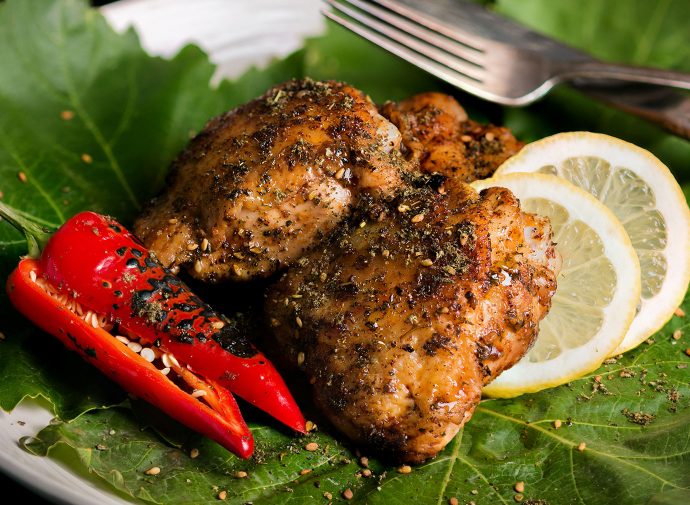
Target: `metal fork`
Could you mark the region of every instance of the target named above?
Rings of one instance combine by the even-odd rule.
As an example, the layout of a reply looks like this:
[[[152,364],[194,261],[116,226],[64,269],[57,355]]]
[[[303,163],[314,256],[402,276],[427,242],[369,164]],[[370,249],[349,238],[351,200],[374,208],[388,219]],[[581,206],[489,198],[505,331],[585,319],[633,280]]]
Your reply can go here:
[[[605,63],[575,49],[537,33],[492,12],[477,4],[460,0],[417,1],[413,0],[324,0],[328,7],[322,11],[329,18],[381,47],[458,88],[490,101],[511,106],[526,105],[541,98],[559,83],[568,83],[607,102],[658,123],[677,134],[690,139],[690,98],[671,89],[659,90],[657,86],[690,89],[690,74],[666,70]],[[643,83],[652,87],[629,83]]]

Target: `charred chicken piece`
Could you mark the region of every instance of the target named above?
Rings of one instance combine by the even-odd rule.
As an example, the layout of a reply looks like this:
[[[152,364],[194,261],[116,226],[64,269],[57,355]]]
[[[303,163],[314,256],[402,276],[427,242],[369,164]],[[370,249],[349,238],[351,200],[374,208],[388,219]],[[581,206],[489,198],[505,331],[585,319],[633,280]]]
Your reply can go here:
[[[376,106],[361,92],[345,84],[304,79],[289,82],[273,88],[257,99],[211,120],[173,164],[165,192],[153,200],[134,226],[135,232],[167,268],[187,267],[192,276],[211,282],[227,279],[238,280],[267,276],[298,258],[346,217],[360,193],[368,192],[377,197],[389,196],[400,184],[400,170],[406,163],[399,151],[401,137],[397,129],[378,113]]]
[[[310,377],[315,401],[332,423],[354,441],[378,448],[406,462],[420,462],[438,454],[471,416],[480,399],[482,387],[524,355],[537,335],[539,322],[549,310],[559,266],[548,221],[520,211],[519,201],[506,189],[492,188],[477,195],[468,185],[448,183],[439,191],[427,187],[403,189],[392,202],[363,198],[350,225],[341,227],[287,272],[267,293],[266,309],[279,350]]]
[[[501,163],[521,149],[524,144],[517,140],[507,128],[481,124],[469,119],[465,111],[453,97],[440,93],[430,92],[416,95],[399,103],[387,102],[382,108],[382,114],[397,126],[403,137],[403,143],[410,152],[411,160],[419,164],[422,170],[431,173],[435,172],[467,182],[491,176]]]

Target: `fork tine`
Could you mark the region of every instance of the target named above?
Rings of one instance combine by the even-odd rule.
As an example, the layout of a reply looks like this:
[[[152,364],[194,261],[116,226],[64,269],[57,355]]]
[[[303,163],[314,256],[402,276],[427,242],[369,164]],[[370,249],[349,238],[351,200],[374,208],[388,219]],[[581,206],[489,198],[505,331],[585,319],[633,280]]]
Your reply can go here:
[[[387,24],[381,22],[364,11],[356,10],[337,0],[325,0],[331,7],[343,13],[352,19],[383,35],[387,38],[455,71],[476,82],[481,82],[484,73],[481,67],[440,50]],[[351,5],[355,5],[356,0],[344,0]]]
[[[401,5],[398,1],[384,0],[372,0],[375,2],[400,15],[437,33],[441,34],[458,42],[468,47],[481,51],[486,51],[490,43],[482,37],[466,31],[449,27],[436,19],[405,5]],[[423,2],[428,0],[419,0]]]
[[[395,10],[378,7],[369,2],[365,2],[358,0],[344,0],[344,2],[352,5],[363,11],[368,13],[384,22],[397,28],[404,32],[441,49],[468,62],[483,67],[483,50],[458,41],[441,34],[437,31],[433,31],[416,22],[408,16],[399,13]],[[385,6],[385,1],[381,4]]]
[[[454,86],[481,97],[491,100],[495,99],[494,95],[485,91],[481,86],[479,82],[469,77],[438,63],[392,40],[385,37],[373,30],[347,20],[343,16],[326,9],[321,10],[325,16],[349,30],[382,48]],[[332,0],[326,0],[329,4]]]

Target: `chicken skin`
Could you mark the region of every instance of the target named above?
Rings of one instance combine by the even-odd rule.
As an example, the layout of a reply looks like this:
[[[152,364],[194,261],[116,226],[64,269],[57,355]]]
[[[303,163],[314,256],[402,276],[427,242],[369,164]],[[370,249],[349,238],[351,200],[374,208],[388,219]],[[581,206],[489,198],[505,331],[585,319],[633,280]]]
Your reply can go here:
[[[506,189],[492,188],[478,195],[467,185],[449,182],[439,192],[416,183],[400,191],[393,201],[362,200],[350,225],[341,227],[267,290],[266,311],[281,353],[310,376],[315,402],[337,428],[355,441],[382,450],[405,462],[421,462],[439,453],[471,416],[481,396],[481,387],[523,357],[537,335],[539,321],[547,314],[556,285],[557,260],[548,220],[521,212],[519,201]]]
[[[387,102],[381,109],[382,114],[397,126],[402,135],[404,145],[409,151],[411,160],[417,164],[424,171],[431,173],[439,173],[465,182],[490,177],[503,162],[522,148],[523,143],[517,140],[508,129],[491,125],[484,125],[469,119],[465,111],[453,97],[440,93],[430,92],[416,95],[399,103]]]
[[[188,268],[190,275],[205,281],[242,280],[268,276],[296,259],[347,216],[360,193],[369,192],[377,197],[391,194],[400,184],[401,167],[407,164],[400,153],[401,136],[396,128],[378,113],[376,106],[361,92],[345,84],[304,79],[279,85],[249,103],[211,120],[176,160],[169,176],[166,191],[152,202],[134,225],[135,232],[167,268]]]

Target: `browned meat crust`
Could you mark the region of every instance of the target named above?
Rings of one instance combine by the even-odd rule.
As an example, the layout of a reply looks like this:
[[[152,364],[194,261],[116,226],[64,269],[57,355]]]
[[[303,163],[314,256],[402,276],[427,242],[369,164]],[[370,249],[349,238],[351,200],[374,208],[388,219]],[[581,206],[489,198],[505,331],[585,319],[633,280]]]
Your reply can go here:
[[[403,143],[409,149],[411,159],[427,172],[436,172],[465,182],[469,182],[491,176],[501,163],[519,151],[524,144],[516,139],[508,129],[492,125],[484,125],[470,120],[464,110],[453,97],[439,93],[430,92],[416,95],[399,103],[388,102],[382,108],[382,114],[398,127],[403,137]]]

